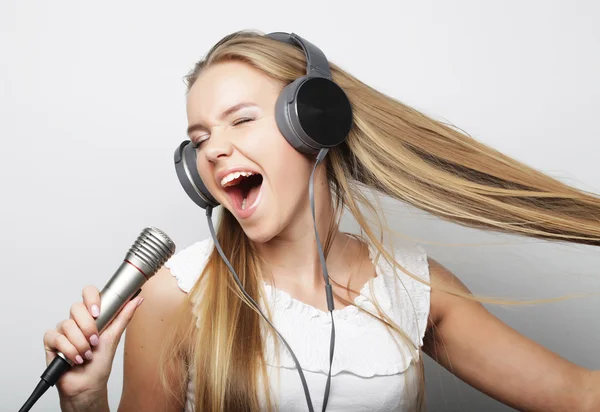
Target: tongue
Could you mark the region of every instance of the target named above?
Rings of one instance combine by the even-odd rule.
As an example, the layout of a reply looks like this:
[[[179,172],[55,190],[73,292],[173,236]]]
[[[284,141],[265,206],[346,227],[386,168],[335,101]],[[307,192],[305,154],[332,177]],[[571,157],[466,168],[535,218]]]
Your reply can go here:
[[[259,185],[251,188],[246,197],[246,208],[248,208],[253,205],[256,200],[260,190],[261,185]]]

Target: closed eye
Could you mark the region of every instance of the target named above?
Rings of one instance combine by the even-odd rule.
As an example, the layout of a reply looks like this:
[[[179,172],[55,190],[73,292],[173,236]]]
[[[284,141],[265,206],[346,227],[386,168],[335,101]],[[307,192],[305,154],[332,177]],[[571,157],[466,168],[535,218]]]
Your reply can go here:
[[[236,126],[245,123],[250,122],[256,120],[253,118],[241,118],[239,119],[238,119],[232,123],[232,126]],[[192,145],[195,149],[199,149],[202,143],[209,139],[207,138],[209,137],[204,137],[203,139],[198,142],[196,142],[192,141]]]
[[[236,126],[240,124],[249,122],[255,120],[254,118],[242,118],[237,120],[231,125]]]
[[[199,149],[201,145],[204,141],[208,140],[208,138],[206,138],[197,142],[191,140],[192,147],[195,149]]]

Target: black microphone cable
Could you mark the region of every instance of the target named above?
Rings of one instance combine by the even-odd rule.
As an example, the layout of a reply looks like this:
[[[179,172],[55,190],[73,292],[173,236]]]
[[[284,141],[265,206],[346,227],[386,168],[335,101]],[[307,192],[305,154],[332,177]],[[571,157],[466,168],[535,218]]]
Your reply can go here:
[[[309,184],[309,195],[317,246],[326,286],[325,286],[328,310],[331,318],[330,359],[329,369],[325,391],[322,412],[325,412],[330,391],[331,371],[333,360],[335,344],[335,331],[333,315],[334,303],[332,289],[330,283],[323,250],[317,228],[314,201],[314,175],[317,167],[326,156],[328,149],[320,149],[315,164],[311,173]],[[248,300],[254,308],[262,317],[277,335],[286,347],[294,361],[300,377],[304,392],[309,412],[314,412],[314,408],[304,374],[297,358],[290,346],[280,333],[262,311],[256,302],[245,290],[237,274],[229,261],[225,255],[218,241],[212,221],[212,206],[207,206],[206,211],[207,221],[212,238],[219,254],[233,276],[236,283],[243,294]]]

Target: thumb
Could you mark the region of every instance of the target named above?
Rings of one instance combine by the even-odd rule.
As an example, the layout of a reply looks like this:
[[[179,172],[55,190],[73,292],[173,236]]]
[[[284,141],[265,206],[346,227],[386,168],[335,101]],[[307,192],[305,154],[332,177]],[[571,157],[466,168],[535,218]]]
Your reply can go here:
[[[145,298],[141,296],[139,296],[128,302],[110,324],[103,332],[100,336],[100,340],[104,340],[102,338],[109,341],[116,347],[125,329],[129,323],[138,307],[139,307]]]

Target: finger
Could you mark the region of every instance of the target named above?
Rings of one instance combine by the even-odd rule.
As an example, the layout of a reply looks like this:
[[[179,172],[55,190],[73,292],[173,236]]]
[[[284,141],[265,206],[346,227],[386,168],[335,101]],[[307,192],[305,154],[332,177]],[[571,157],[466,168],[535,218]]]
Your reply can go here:
[[[76,349],[80,355],[82,355],[86,360],[91,360],[93,356],[91,351],[91,347],[88,341],[83,333],[79,328],[76,322],[72,319],[68,319],[63,323],[62,327],[62,331],[64,335]]]
[[[58,333],[55,329],[50,329],[45,332],[43,337],[44,349],[46,357],[46,365],[49,365],[52,360],[57,356],[55,349],[51,343],[53,342],[53,336]]]
[[[96,318],[100,315],[101,305],[100,293],[98,289],[94,286],[86,286],[82,292],[83,302],[85,306],[93,317]]]
[[[72,305],[70,313],[71,319],[75,320],[76,324],[81,330],[92,346],[96,346],[98,343],[98,331],[96,323],[85,304],[81,302],[79,302]]]
[[[108,334],[115,343],[118,342],[121,336],[127,325],[132,318],[136,310],[143,301],[144,299],[141,295],[126,304],[121,311],[115,318],[112,322],[106,329],[103,334]]]
[[[80,355],[76,347],[63,335],[54,330],[49,330],[44,335],[44,348],[45,346],[47,364],[57,356],[55,352],[61,352],[70,360],[75,364],[79,364],[83,363],[83,359]]]

